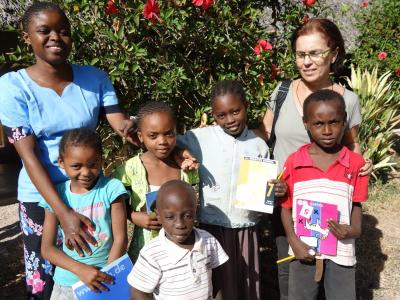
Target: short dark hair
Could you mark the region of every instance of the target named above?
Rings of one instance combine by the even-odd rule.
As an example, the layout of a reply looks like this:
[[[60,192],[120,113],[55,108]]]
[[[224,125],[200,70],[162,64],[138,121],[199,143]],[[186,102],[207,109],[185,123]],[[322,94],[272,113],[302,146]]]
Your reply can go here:
[[[163,102],[153,101],[152,101],[145,103],[139,110],[137,116],[137,125],[140,130],[142,123],[142,122],[144,118],[145,117],[152,114],[162,112],[169,114],[175,125],[176,125],[176,118],[174,113],[170,106]]]
[[[97,134],[93,131],[89,129],[85,128],[79,128],[73,129],[65,132],[61,140],[59,147],[59,157],[62,158],[66,152],[69,147],[76,147],[80,146],[89,147],[95,150],[98,154],[102,155],[102,145],[101,140]]]
[[[211,103],[213,104],[216,98],[223,95],[230,94],[238,96],[243,103],[247,102],[246,101],[246,97],[245,92],[241,83],[237,80],[224,80],[217,83],[212,90],[211,95]]]
[[[162,185],[158,191],[157,196],[157,208],[160,204],[160,203],[164,198],[167,195],[172,191],[170,190],[176,190],[177,188],[185,190],[190,196],[193,200],[193,204],[196,209],[197,205],[197,198],[196,193],[193,187],[188,183],[181,180],[170,180]]]
[[[69,20],[66,15],[64,11],[61,9],[59,5],[51,2],[42,2],[38,1],[40,2],[35,2],[28,7],[25,11],[23,16],[22,17],[22,21],[23,29],[26,33],[28,30],[29,24],[32,18],[40,13],[44,11],[56,11],[58,12],[64,17],[68,24],[70,24]]]
[[[303,120],[306,121],[308,120],[308,112],[309,114],[308,108],[312,102],[335,101],[339,104],[339,108],[343,116],[343,121],[345,122],[347,117],[346,110],[345,102],[343,96],[338,93],[332,90],[322,89],[314,92],[307,97],[304,102],[303,107]]]
[[[293,51],[296,51],[296,43],[297,39],[301,36],[310,34],[315,33],[320,33],[326,38],[327,42],[329,48],[333,51],[337,48],[338,50],[338,54],[335,62],[331,64],[331,71],[337,74],[340,72],[343,66],[343,62],[345,57],[345,50],[343,37],[338,27],[331,20],[323,18],[311,18],[307,22],[296,29],[292,35],[291,44]]]

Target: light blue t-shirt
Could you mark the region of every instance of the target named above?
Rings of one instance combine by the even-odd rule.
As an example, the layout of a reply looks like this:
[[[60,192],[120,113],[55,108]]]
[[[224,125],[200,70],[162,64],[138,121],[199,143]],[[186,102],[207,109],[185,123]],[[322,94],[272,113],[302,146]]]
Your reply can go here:
[[[101,176],[95,186],[88,192],[84,194],[75,194],[70,191],[70,180],[57,185],[57,190],[64,203],[75,211],[89,218],[93,223],[95,227],[95,232],[89,231],[98,242],[98,247],[90,245],[92,255],[87,255],[80,257],[75,250],[68,249],[64,243],[62,249],[65,254],[75,260],[85,264],[101,268],[106,265],[113,242],[111,215],[111,205],[119,196],[123,195],[129,197],[123,184],[119,180]],[[80,279],[73,273],[60,267],[56,267],[54,275],[54,281],[60,285],[71,286]],[[39,205],[52,212],[54,212],[45,200],[41,200]],[[62,229],[61,230],[64,242],[64,233]]]
[[[83,127],[95,130],[98,121],[101,108],[108,112],[114,112],[118,110],[118,101],[113,86],[106,73],[92,66],[71,65],[73,72],[73,81],[65,87],[61,96],[51,89],[40,86],[29,77],[25,69],[3,75],[0,79],[0,121],[5,127],[10,143],[31,134],[36,136],[40,153],[40,159],[55,184],[68,180],[63,170],[58,165],[58,153],[59,143],[65,131]],[[18,189],[18,199],[23,202],[39,202],[42,197],[32,183],[24,167],[19,174]]]
[[[241,228],[253,226],[258,222],[259,217],[259,213],[252,211],[236,208],[234,206],[240,161],[243,156],[261,157],[265,158],[269,157],[269,151],[265,141],[255,135],[253,131],[247,129],[247,126],[240,136],[235,138],[224,132],[220,126],[210,126],[203,128],[199,128],[188,131],[182,136],[177,137],[178,146],[188,149],[200,163],[199,171],[200,181],[200,208],[198,218],[199,222],[208,224],[217,225],[229,228]]]

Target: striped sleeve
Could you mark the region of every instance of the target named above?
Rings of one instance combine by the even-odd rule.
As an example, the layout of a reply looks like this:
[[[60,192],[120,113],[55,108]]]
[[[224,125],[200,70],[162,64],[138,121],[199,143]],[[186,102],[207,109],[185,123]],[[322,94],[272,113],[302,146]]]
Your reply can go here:
[[[159,284],[161,276],[161,270],[157,264],[152,257],[151,252],[151,248],[145,246],[140,252],[138,259],[135,264],[132,270],[128,276],[127,280],[130,285],[136,289],[145,293],[153,293],[153,292]],[[152,246],[155,246],[153,242]],[[146,249],[147,251],[143,251]]]
[[[225,263],[229,258],[220,244],[217,239],[210,234],[210,236],[208,239],[207,244],[208,242],[210,246],[211,245],[210,253],[211,257],[210,261],[210,265],[212,269],[216,268]]]

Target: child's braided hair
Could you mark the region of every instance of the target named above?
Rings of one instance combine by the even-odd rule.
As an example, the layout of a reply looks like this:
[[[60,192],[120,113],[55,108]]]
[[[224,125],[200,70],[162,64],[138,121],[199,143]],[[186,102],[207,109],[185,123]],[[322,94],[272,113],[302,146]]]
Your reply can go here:
[[[213,103],[217,97],[222,96],[229,94],[235,95],[239,97],[242,102],[245,103],[246,101],[246,97],[245,92],[242,85],[239,81],[235,80],[224,80],[219,82],[218,82],[212,90],[211,95],[211,103]]]
[[[174,113],[172,109],[165,103],[163,102],[151,101],[146,103],[140,108],[136,117],[137,119],[137,123],[138,129],[140,129],[144,118],[145,117],[152,114],[162,112],[169,114],[175,125],[176,123],[176,118]]]

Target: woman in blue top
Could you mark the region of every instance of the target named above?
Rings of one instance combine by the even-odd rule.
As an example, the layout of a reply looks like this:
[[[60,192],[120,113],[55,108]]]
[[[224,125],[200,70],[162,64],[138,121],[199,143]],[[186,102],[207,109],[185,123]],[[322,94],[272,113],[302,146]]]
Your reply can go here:
[[[122,136],[126,136],[132,125],[131,121],[119,110],[117,97],[110,81],[105,73],[93,67],[69,64],[67,60],[72,44],[69,22],[64,12],[55,4],[44,2],[36,2],[27,9],[23,17],[24,40],[31,46],[36,58],[35,64],[25,69],[8,73],[0,78],[0,118],[10,142],[13,143],[24,164],[19,176],[18,193],[21,226],[23,233],[24,251],[28,299],[49,299],[52,288],[52,266],[40,257],[40,248],[44,211],[37,203],[43,199],[50,204],[60,222],[65,234],[65,240],[68,247],[73,248],[80,254],[84,251],[90,254],[90,248],[87,243],[96,244],[94,238],[84,230],[85,226],[92,227],[89,219],[70,210],[59,197],[54,185],[68,180],[65,173],[57,164],[59,143],[64,132],[71,129],[84,127],[95,130],[101,112],[105,113],[107,120],[115,131]]]

